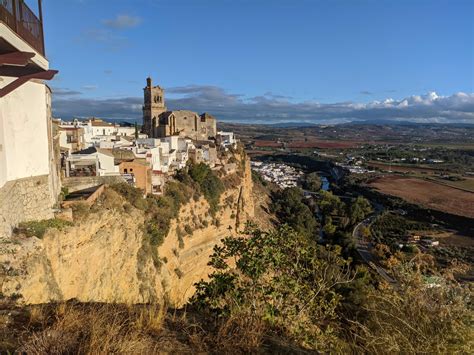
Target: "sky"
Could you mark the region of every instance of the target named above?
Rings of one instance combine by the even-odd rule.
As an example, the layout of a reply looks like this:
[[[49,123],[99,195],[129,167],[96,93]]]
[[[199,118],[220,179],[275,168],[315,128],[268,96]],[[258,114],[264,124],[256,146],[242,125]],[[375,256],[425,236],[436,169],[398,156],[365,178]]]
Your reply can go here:
[[[43,0],[46,52],[52,68],[61,72],[51,84],[54,94],[54,115],[63,118],[96,116],[114,120],[140,120],[144,81],[149,76],[166,90],[166,102],[169,109],[187,109],[214,114],[219,120],[253,123],[290,122],[340,123],[357,120],[474,123],[474,1],[470,0],[87,0]]]

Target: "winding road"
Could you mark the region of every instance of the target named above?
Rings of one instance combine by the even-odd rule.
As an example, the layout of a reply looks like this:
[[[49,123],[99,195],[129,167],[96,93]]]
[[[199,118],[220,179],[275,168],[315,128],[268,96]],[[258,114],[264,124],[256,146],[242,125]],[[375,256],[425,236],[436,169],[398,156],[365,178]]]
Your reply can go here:
[[[386,281],[391,284],[396,284],[396,281],[387,273],[385,269],[378,265],[375,260],[374,256],[371,251],[371,243],[364,239],[361,232],[361,229],[363,226],[368,227],[373,220],[377,217],[380,211],[370,217],[361,222],[354,228],[352,236],[356,242],[356,248],[363,261],[367,264],[373,269]]]

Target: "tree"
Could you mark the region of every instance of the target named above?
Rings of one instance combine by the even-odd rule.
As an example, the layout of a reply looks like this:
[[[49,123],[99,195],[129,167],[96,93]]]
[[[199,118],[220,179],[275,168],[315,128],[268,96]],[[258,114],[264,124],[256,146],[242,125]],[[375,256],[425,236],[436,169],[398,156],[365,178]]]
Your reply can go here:
[[[363,220],[371,213],[372,213],[372,207],[369,201],[360,195],[354,202],[351,206],[350,211],[351,221],[354,225],[355,224],[362,221]]]
[[[336,232],[337,228],[333,223],[332,219],[331,217],[327,217],[326,220],[326,222],[323,228],[324,233],[329,236],[331,236]]]
[[[313,239],[297,233],[286,225],[272,232],[266,232],[253,228],[247,230],[248,237],[229,237],[224,239],[221,246],[215,246],[210,264],[214,269],[209,281],[197,283],[197,291],[192,301],[200,309],[209,312],[222,321],[224,328],[244,332],[248,329],[255,336],[256,332],[261,332],[260,337],[275,332],[294,341],[302,346],[322,351],[337,348],[340,341],[333,330],[337,327],[336,310],[341,298],[336,291],[337,287],[351,282],[349,263],[339,256],[340,248],[319,246]],[[233,339],[238,339],[243,335],[233,333]]]
[[[320,191],[322,183],[321,180],[319,176],[316,172],[312,172],[314,173],[307,174],[303,182],[303,185],[304,189],[314,192]]]
[[[293,188],[289,188],[273,193],[271,209],[276,215],[279,221],[283,224],[287,224],[298,232],[307,236],[315,236],[318,232],[318,222],[308,206],[303,201],[304,197],[303,192],[301,189],[295,187]]]
[[[362,225],[359,230],[362,237],[365,238],[369,238],[371,236],[371,232],[369,227]]]
[[[332,192],[325,191],[321,191],[320,194],[321,197],[318,204],[321,211],[324,215],[336,215],[341,214],[344,209],[344,204],[337,195],[336,197]]]

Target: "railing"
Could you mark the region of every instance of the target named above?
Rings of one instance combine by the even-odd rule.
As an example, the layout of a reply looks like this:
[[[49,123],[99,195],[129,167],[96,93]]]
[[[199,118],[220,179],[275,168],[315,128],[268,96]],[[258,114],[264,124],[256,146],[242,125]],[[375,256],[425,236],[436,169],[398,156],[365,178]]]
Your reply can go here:
[[[42,55],[45,55],[44,45],[43,28],[42,22],[24,2],[24,0],[0,0],[0,22],[4,23],[14,31]],[[39,1],[38,6],[41,18],[41,1]]]

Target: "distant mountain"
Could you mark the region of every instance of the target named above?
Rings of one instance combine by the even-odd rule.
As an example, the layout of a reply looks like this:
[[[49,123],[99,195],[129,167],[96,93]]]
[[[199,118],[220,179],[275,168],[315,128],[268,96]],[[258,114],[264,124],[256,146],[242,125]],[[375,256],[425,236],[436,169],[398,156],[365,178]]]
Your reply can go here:
[[[465,127],[470,128],[474,127],[474,124],[464,123],[436,123],[434,122],[420,123],[409,121],[387,120],[379,121],[381,120],[361,120],[357,121],[352,121],[343,125],[375,125],[384,126],[382,125],[389,126],[446,126],[463,128]]]
[[[301,122],[282,122],[280,123],[269,123],[264,125],[266,125],[278,128],[290,128],[309,127],[318,126],[318,124],[317,123]]]

